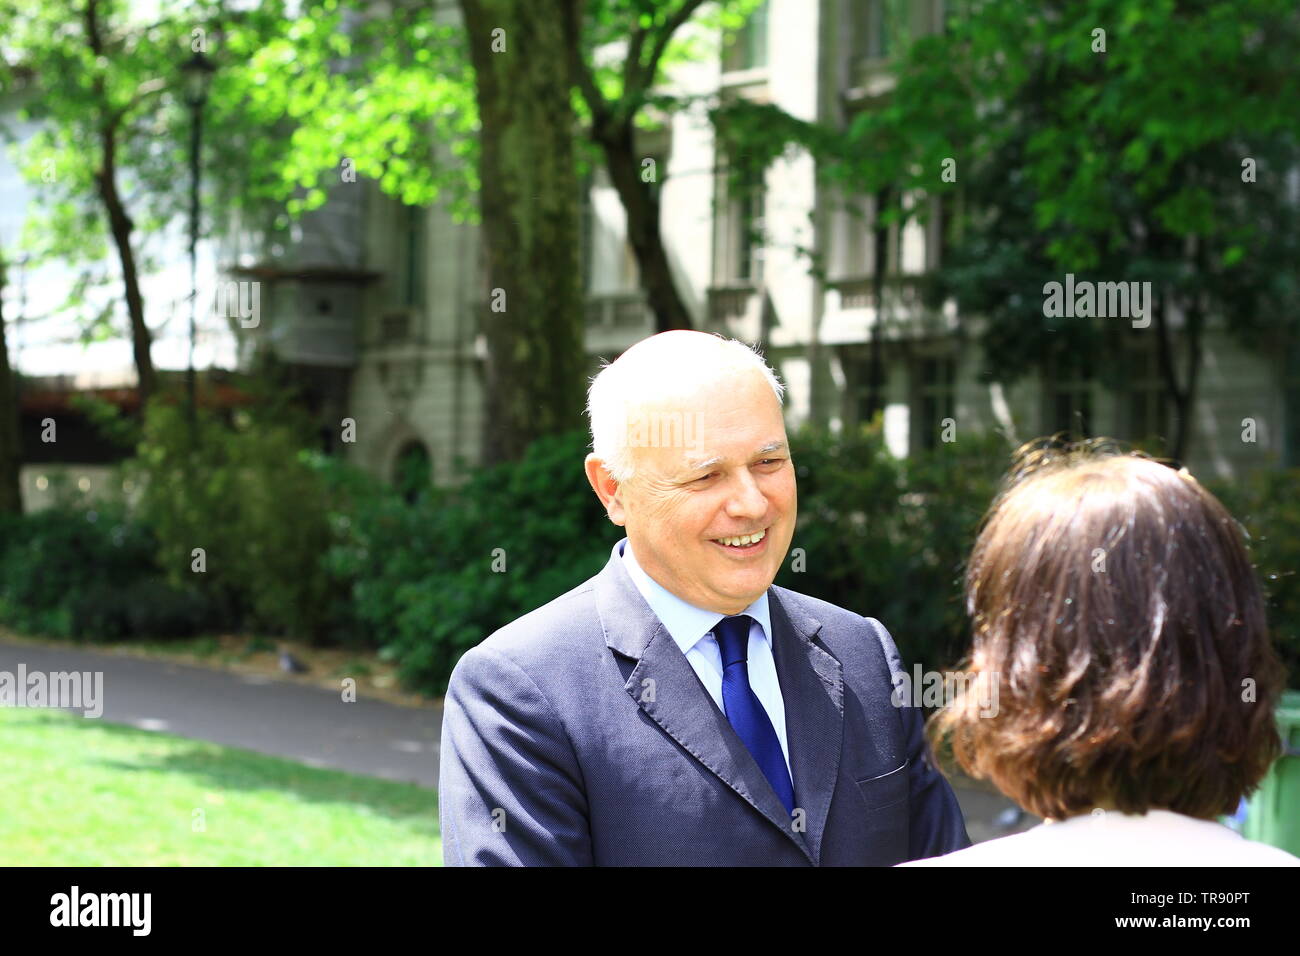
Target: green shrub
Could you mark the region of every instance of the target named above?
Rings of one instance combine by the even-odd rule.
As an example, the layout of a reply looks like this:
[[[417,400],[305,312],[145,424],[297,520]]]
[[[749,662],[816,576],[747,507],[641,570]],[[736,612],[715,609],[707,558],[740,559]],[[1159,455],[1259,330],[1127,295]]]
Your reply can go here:
[[[397,490],[324,462],[321,470],[340,497],[340,509],[332,516],[337,539],[330,556],[330,570],[353,597],[358,621],[386,657],[398,663],[401,679],[410,687],[431,695],[441,694],[458,657],[495,630],[582,582],[601,568],[622,532],[607,521],[581,469],[587,449],[585,433],[575,432],[536,441],[520,461],[479,470],[458,489],[433,489],[408,505]]]
[[[961,601],[961,575],[979,523],[1010,457],[1006,441],[994,434],[966,438],[900,459],[888,452],[878,423],[835,436],[820,428],[805,428],[789,438],[798,478],[799,518],[790,551],[775,583],[880,620],[891,632],[907,665],[918,663],[929,669],[952,667],[966,650],[969,632]]]
[[[156,542],[147,528],[131,520],[121,502],[102,501],[72,507],[64,503],[23,516],[6,516],[0,528],[4,548],[0,560],[0,621],[26,633],[93,641],[112,640],[130,636],[145,637],[188,636],[209,611],[198,595],[177,591],[163,582],[154,562]]]
[[[432,489],[410,504],[395,489],[339,461],[317,460],[316,469],[331,492],[334,541],[326,562],[338,593],[347,598],[360,634],[396,663],[406,685],[431,696],[442,693],[457,658],[492,632],[580,583],[605,565],[611,546],[624,532],[607,521],[579,466],[587,450],[585,434],[574,433],[536,442],[521,461],[479,471],[459,490]],[[969,626],[961,602],[963,565],[1010,457],[1010,446],[997,434],[969,437],[900,460],[888,452],[877,424],[834,437],[823,429],[804,429],[789,436],[798,477],[799,517],[789,554],[776,583],[880,620],[892,631],[906,665],[942,670],[957,665],[969,647]],[[1295,676],[1300,615],[1300,584],[1294,571],[1300,556],[1300,473],[1269,473],[1223,492],[1224,501],[1253,529],[1253,549],[1269,590],[1274,623]],[[492,572],[495,549],[505,561],[504,573]]]
[[[173,587],[206,595],[211,604],[232,610],[246,625],[315,640],[325,635],[331,607],[323,558],[329,545],[326,492],[307,451],[313,432],[307,420],[277,402],[236,413],[229,423],[203,409],[196,416],[197,428],[192,430],[184,408],[156,399],[149,407],[136,456],[124,469],[140,481],[139,517],[154,530],[158,540],[158,562]],[[194,549],[203,549],[204,572],[194,570]]]
[[[579,584],[602,568],[622,530],[608,523],[580,468],[587,449],[585,433],[576,432],[535,442],[521,461],[479,471],[459,490],[434,489],[410,505],[394,489],[335,462],[321,462],[319,468],[337,497],[329,571],[352,598],[358,623],[388,658],[395,660],[406,685],[429,694],[441,694],[457,658],[495,630]],[[796,573],[789,558],[777,583],[884,620],[895,634],[906,658],[935,666],[953,660],[964,648],[965,622],[958,599],[961,563],[1008,455],[998,439],[970,439],[909,461],[896,460],[885,448],[877,427],[843,439],[811,430],[790,436],[799,479],[800,519],[792,547],[803,548],[805,570]],[[505,560],[505,572],[493,573],[494,553]]]
[[[1289,687],[1300,688],[1300,537],[1300,469],[1260,471],[1240,481],[1207,484],[1245,529],[1250,539],[1250,551],[1268,600],[1270,624],[1275,643],[1288,670]]]

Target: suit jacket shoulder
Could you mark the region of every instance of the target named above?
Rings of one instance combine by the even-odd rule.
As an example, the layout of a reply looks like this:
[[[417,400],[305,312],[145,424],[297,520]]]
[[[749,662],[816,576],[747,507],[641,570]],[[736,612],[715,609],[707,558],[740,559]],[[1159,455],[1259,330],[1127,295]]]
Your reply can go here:
[[[818,635],[846,667],[867,668],[872,673],[885,679],[887,692],[892,692],[894,675],[902,671],[901,657],[890,633],[880,621],[854,612],[827,601],[774,585],[769,591],[783,604],[799,611],[824,625]]]
[[[574,588],[503,626],[483,640],[478,646],[504,655],[526,670],[531,669],[530,665],[554,664],[575,653],[581,636],[589,632],[599,635],[600,629],[596,608],[593,577]]]

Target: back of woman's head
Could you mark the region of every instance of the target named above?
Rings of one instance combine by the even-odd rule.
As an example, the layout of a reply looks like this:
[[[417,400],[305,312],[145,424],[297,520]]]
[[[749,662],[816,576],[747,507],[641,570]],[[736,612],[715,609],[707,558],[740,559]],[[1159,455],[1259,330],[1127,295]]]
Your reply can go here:
[[[989,779],[1033,814],[1057,819],[1104,807],[1132,814],[1163,808],[1205,819],[1231,812],[1257,785],[1281,749],[1272,711],[1283,686],[1283,670],[1269,642],[1263,600],[1237,525],[1218,500],[1189,475],[1138,454],[1122,454],[1104,442],[1065,445],[1039,442],[1022,448],[980,530],[966,572],[966,607],[974,628],[971,667],[982,687],[996,687],[998,705],[993,716],[969,693],[936,718],[937,736],[951,736],[955,758],[971,774]]]

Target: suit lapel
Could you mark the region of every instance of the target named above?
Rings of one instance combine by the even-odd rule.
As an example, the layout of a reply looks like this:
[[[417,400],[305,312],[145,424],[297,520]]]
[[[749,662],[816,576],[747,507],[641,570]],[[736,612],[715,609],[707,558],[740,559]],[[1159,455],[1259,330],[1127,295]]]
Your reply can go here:
[[[773,587],[768,592],[775,665],[785,707],[787,744],[789,748],[796,806],[805,810],[806,839],[813,862],[820,861],[821,844],[842,755],[844,718],[842,665],[814,639],[822,624],[790,601],[791,592]]]
[[[794,830],[783,806],[756,762],[697,677],[689,662],[640,594],[616,553],[595,581],[595,596],[606,643],[612,650],[637,661],[624,688],[646,715],[691,755],[792,840],[816,864],[839,761],[843,716],[840,665],[833,657],[813,645],[810,638],[822,625],[807,615],[792,611],[783,598],[774,599],[776,589],[769,590],[775,660],[785,707],[796,804],[805,811],[804,830]]]

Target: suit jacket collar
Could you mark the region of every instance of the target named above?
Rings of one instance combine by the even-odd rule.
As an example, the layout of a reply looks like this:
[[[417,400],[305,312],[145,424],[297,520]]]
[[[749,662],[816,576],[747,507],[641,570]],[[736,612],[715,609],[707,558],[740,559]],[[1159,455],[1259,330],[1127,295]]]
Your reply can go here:
[[[792,820],[744,744],[699,681],[683,653],[641,595],[616,552],[594,581],[595,602],[608,648],[637,662],[624,688],[643,711],[693,757],[790,838],[816,865],[840,761],[843,731],[843,681],[841,665],[815,637],[823,625],[792,592],[771,586],[768,591],[774,658],[785,709],[796,809]]]
[[[625,537],[614,548],[612,554],[620,557],[639,592],[685,654],[700,641],[716,626],[722,615],[694,606],[662,586],[641,567]],[[749,616],[758,622],[764,639],[771,643],[771,621],[766,592],[739,613]]]

